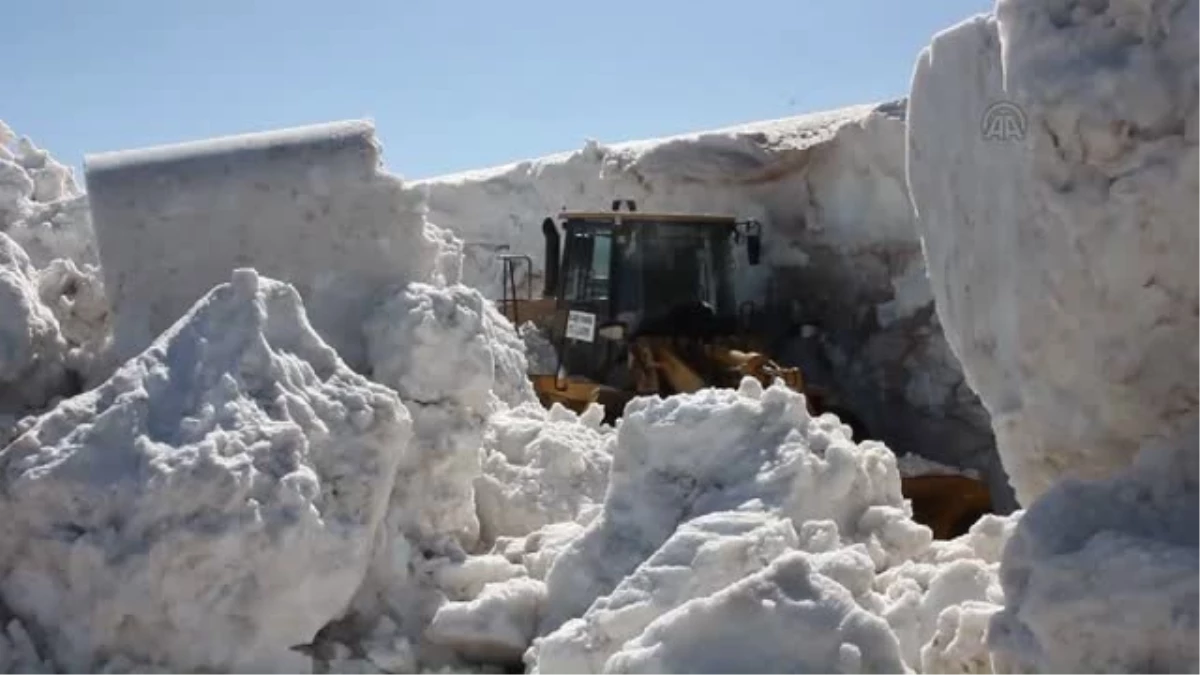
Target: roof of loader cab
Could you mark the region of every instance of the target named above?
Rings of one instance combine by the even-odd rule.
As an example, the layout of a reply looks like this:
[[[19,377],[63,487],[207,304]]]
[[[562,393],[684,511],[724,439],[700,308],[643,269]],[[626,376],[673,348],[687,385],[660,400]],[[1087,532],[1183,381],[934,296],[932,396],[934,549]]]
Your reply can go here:
[[[564,211],[558,216],[563,221],[576,221],[580,220],[614,222],[619,218],[622,223],[636,223],[640,221],[657,222],[692,223],[699,224],[735,226],[739,221],[733,216],[704,215],[680,213],[663,213],[632,211]]]

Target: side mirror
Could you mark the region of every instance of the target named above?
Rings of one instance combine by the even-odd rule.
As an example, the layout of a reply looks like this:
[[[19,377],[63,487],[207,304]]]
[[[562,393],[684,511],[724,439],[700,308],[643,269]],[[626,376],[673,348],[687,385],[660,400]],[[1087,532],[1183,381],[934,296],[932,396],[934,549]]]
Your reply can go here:
[[[625,340],[627,333],[627,328],[625,324],[620,322],[613,322],[601,326],[596,330],[599,336],[607,340],[617,342]]]
[[[746,220],[737,223],[735,233],[735,242],[739,239],[744,236],[745,238],[748,262],[752,266],[756,266],[760,264],[761,260],[761,223],[755,220]]]
[[[761,236],[758,234],[747,235],[746,243],[748,262],[750,266],[756,266],[760,264],[761,256]]]

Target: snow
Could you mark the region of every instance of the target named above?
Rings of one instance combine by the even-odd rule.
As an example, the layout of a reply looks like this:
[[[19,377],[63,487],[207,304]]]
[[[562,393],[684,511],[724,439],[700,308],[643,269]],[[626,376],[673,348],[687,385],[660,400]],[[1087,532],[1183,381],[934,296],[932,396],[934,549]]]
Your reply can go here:
[[[58,162],[36,146],[28,137],[19,137],[0,119],[0,233],[6,233],[23,248],[38,268],[57,258],[66,258],[81,265],[96,262],[96,250],[86,198],[77,185],[71,168]]]
[[[713,512],[734,509],[753,500],[800,523],[809,520],[832,519],[847,539],[870,541],[873,555],[884,561],[894,549],[932,538],[928,528],[900,535],[904,542],[891,542],[886,535],[893,533],[886,518],[864,518],[890,506],[901,512],[908,508],[902,497],[894,457],[884,445],[872,442],[856,445],[849,439],[849,429],[830,416],[810,418],[801,395],[778,385],[764,391],[754,380],[746,379],[739,390],[703,390],[691,396],[634,399],[627,407],[617,437],[603,511],[556,560],[546,579],[551,601],[543,628],[551,631],[570,618],[581,615],[596,598],[609,592],[668,539],[683,520]]]
[[[1196,1],[1129,6],[1000,0],[996,18],[978,18],[938,35],[917,64],[907,122],[901,105],[884,103],[664,139],[605,146],[412,185],[382,171],[372,124],[352,121],[87,158],[103,269],[96,267],[86,201],[63,166],[0,124],[0,510],[0,672],[208,670],[355,672],[890,672],[1145,671],[1198,669],[1200,426],[1196,426],[1196,236],[1191,229],[1196,188]],[[525,374],[554,370],[553,348],[530,322],[516,329],[486,299],[497,292],[497,244],[531,255],[540,273],[542,218],[562,208],[605,208],[613,197],[636,198],[641,208],[758,217],[766,227],[766,265],[737,267],[740,297],[769,300],[782,357],[801,363],[807,380],[829,387],[883,442],[854,440],[836,417],[810,415],[803,395],[748,379],[737,389],[635,399],[614,428],[597,405],[581,413],[539,405]],[[993,446],[992,425],[1026,511],[985,517],[955,541],[934,541],[900,494],[901,476],[942,471],[984,476],[1003,503],[1005,481]],[[1023,138],[984,139],[984,110],[997,99],[1020,105]]]
[[[185,670],[286,670],[301,667],[289,646],[304,643],[345,608],[363,579],[399,462],[408,450],[410,417],[394,392],[353,373],[310,327],[295,288],[239,269],[228,283],[217,286],[139,356],[125,364],[100,387],[57,406],[0,454],[5,520],[0,527],[0,590],[8,606],[44,635],[59,668],[88,671],[114,655],[155,667]]]
[[[985,643],[999,672],[1089,672],[1192,671],[1200,667],[1198,473],[1197,390],[1197,60],[1199,2],[1043,4],[1032,0],[1000,0],[994,17],[977,17],[938,35],[916,63],[909,108],[908,175],[938,312],[969,382],[990,412],[1002,458],[1026,512],[1014,525],[998,571],[1002,592],[939,615],[935,639],[920,649],[927,670],[985,667],[972,653]],[[989,127],[999,101],[1010,124]]]
[[[481,475],[475,481],[476,503],[484,546],[502,537],[522,537],[548,525],[575,520],[603,501],[612,460],[608,443],[613,436],[611,428],[602,425],[603,409],[595,403],[581,416],[559,405],[548,411],[534,402],[496,413],[488,421],[483,440],[484,457]]]
[[[1028,504],[1063,477],[1104,478],[1129,465],[1143,439],[1171,437],[1195,417],[1197,406],[1197,196],[1196,2],[1067,4],[1056,6],[1025,0],[1005,0],[997,4],[997,17],[979,17],[938,35],[919,59],[913,78],[908,131],[908,176],[937,306],[948,339],[992,419],[1004,464],[1022,504]],[[980,128],[990,105],[1001,100],[1017,105],[1027,127],[1021,138],[987,138]]]
[[[985,632],[975,614],[1000,610],[999,555],[1020,516],[987,516],[956,541],[934,542],[928,529],[912,521],[900,492],[900,476],[894,456],[880,443],[852,443],[847,430],[831,416],[810,417],[801,396],[779,385],[765,389],[748,378],[738,390],[709,390],[664,399],[636,398],[617,428],[609,486],[600,511],[555,557],[545,581],[547,593],[538,633],[524,660],[535,672],[677,672],[777,668],[790,672],[847,668],[920,669],[924,652],[932,664],[963,660],[991,667]],[[788,567],[810,569],[813,590],[799,606],[771,589],[771,565],[798,554],[802,562],[789,560]],[[834,632],[784,640],[774,632],[807,620],[810,611],[840,625],[870,626],[861,641]],[[761,593],[778,607],[761,617],[742,606]]]
[[[691,599],[706,597],[739,580],[766,567],[773,559],[798,545],[797,536],[789,520],[759,512],[721,512],[705,515],[682,524],[668,540],[631,574],[623,579],[610,594],[597,599],[581,618],[573,619],[538,643],[534,651],[539,672],[560,673],[601,673],[607,660],[625,643],[641,634],[655,619]]]
[[[380,294],[386,297],[371,313],[364,326],[371,377],[399,392],[413,414],[417,450],[411,464],[402,465],[400,480],[406,484],[398,510],[405,514],[401,528],[418,539],[451,534],[467,549],[474,547],[479,537],[479,521],[475,509],[474,482],[480,471],[480,446],[488,416],[501,407],[535,400],[527,376],[522,344],[513,327],[476,291],[462,286],[440,287],[417,283]]]
[[[235,267],[253,267],[269,277],[291,283],[301,293],[315,330],[357,371],[367,366],[362,326],[381,289],[411,282],[457,281],[461,262],[460,242],[425,220],[421,193],[380,169],[380,151],[371,123],[352,121],[141,150],[86,156],[87,184],[106,287],[114,311],[115,348],[121,359],[138,352]]]
[[[1191,672],[1200,667],[1200,574],[1200,492],[1200,435],[1194,427],[1174,440],[1149,442],[1129,469],[1109,479],[1095,481],[1067,480],[1058,483],[1027,510],[1005,552],[1001,578],[1006,607],[993,619],[989,633],[999,669],[1014,672]]]
[[[520,664],[522,655],[535,634],[540,607],[545,597],[545,585],[540,581],[524,578],[487,586],[477,598],[466,602],[450,602],[439,608],[426,633],[431,641],[449,646],[471,660],[496,664]]]
[[[23,249],[7,235],[0,231],[0,318],[0,391],[0,445],[5,444],[13,433],[13,428],[20,417],[43,409],[54,399],[68,392],[69,386],[66,359],[67,345],[53,311],[43,303],[38,291],[38,273]]]

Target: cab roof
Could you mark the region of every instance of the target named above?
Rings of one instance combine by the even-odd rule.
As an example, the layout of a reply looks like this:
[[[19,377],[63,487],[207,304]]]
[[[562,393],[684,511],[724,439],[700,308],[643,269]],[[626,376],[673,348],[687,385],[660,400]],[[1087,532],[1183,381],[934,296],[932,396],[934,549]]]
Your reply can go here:
[[[559,214],[560,220],[569,221],[585,220],[590,221],[606,221],[615,222],[618,218],[624,223],[643,221],[688,223],[734,226],[738,223],[737,218],[730,216],[724,216],[678,213],[663,213],[632,211],[565,211]]]

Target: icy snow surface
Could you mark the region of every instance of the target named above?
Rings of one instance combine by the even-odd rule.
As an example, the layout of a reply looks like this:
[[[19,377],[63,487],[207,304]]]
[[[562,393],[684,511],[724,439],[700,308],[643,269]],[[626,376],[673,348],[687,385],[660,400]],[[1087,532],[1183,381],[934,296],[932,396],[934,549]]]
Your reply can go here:
[[[295,288],[239,269],[229,283],[218,286],[148,348],[96,389],[59,405],[0,453],[0,499],[5,517],[0,526],[0,591],[8,608],[36,627],[60,668],[90,671],[114,657],[166,669],[269,670],[305,667],[304,658],[287,648],[308,642],[322,625],[341,614],[362,582],[395,475],[411,434],[409,415],[394,392],[351,372],[310,327]]]
[[[996,453],[988,417],[964,380],[937,322],[904,177],[904,107],[902,102],[860,106],[708,132],[610,145],[589,141],[581,150],[495,168],[415,181],[428,195],[429,219],[464,239],[464,280],[494,298],[500,295],[499,244],[531,257],[538,277],[544,268],[543,219],[565,208],[607,210],[615,197],[636,199],[639,210],[724,214],[761,220],[764,228],[764,265],[748,267],[741,246],[736,250],[739,297],[769,304],[771,354],[802,367],[807,381],[830,389],[864,422],[870,434],[902,454],[918,454],[948,465],[974,469],[987,479],[1001,509],[1012,504]],[[538,350],[530,356],[538,372],[552,372],[555,364]],[[802,336],[788,327],[806,325]],[[536,348],[536,336],[522,332]]]
[[[940,317],[972,385],[990,411],[1003,461],[1023,504],[1028,504],[1061,476],[1106,477],[1129,464],[1143,439],[1170,437],[1197,416],[1197,60],[1196,0],[1130,3],[1006,1],[998,4],[999,20],[979,17],[938,36],[917,63],[910,100],[908,174]],[[1021,107],[1027,129],[1022,138],[985,137],[982,127],[990,104],[1007,100]]]

